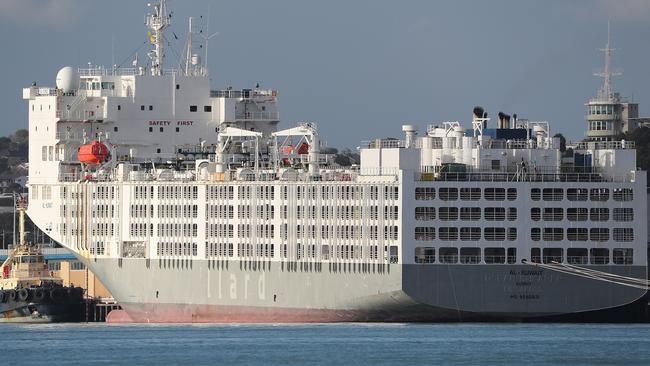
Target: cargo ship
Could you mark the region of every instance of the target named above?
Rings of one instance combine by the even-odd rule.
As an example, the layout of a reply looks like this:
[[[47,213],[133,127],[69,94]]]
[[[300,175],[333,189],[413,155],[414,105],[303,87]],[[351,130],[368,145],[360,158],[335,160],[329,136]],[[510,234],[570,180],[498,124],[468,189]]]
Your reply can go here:
[[[469,128],[457,121],[437,122],[420,129],[413,125],[401,125],[403,137],[374,139],[360,145],[360,165],[339,166],[318,133],[317,122],[304,121],[280,130],[277,90],[260,87],[212,89],[206,64],[208,39],[198,27],[196,18],[190,18],[186,45],[179,68],[165,69],[165,31],[172,21],[164,0],[152,5],[146,20],[151,48],[145,63],[136,57],[130,67],[63,67],[56,76],[56,87],[31,86],[22,90],[29,109],[29,216],[38,227],[71,251],[101,279],[133,322],[289,322],[530,320],[618,309],[641,300],[647,289],[549,269],[549,265],[562,265],[645,281],[647,265],[646,172],[637,169],[633,141],[597,141],[576,143],[572,152],[563,151],[549,124],[502,113],[492,120],[483,107],[468,108]]]

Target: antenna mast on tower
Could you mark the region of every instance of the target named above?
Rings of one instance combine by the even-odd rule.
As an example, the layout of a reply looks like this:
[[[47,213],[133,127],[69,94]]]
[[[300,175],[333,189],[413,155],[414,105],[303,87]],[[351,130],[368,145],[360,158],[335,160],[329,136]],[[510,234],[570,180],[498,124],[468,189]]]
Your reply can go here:
[[[611,63],[612,53],[617,49],[610,48],[610,24],[608,20],[608,28],[607,43],[605,48],[599,50],[604,52],[605,58],[605,63],[604,68],[602,71],[594,73],[594,76],[603,77],[603,85],[599,91],[598,95],[598,99],[610,101],[614,98],[614,94],[612,88],[612,77],[622,75],[622,71],[618,70],[612,70]]]
[[[164,58],[163,39],[164,30],[171,24],[171,16],[167,15],[166,0],[160,0],[160,4],[153,4],[149,3],[148,6],[154,8],[153,13],[147,15],[145,23],[149,29],[148,35],[151,43],[154,47],[148,54],[148,55],[152,62],[151,73],[154,76],[161,76]]]

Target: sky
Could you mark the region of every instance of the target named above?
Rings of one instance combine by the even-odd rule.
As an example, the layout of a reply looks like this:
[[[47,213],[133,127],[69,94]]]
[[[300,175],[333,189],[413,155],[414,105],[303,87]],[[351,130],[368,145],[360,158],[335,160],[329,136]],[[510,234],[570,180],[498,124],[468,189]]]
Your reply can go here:
[[[552,133],[562,132],[571,142],[585,137],[585,101],[595,96],[603,81],[591,74],[605,64],[601,49],[607,41],[607,20],[611,21],[611,45],[617,49],[612,64],[625,72],[613,80],[614,90],[640,104],[640,115],[650,116],[650,0],[475,0],[405,1],[363,0],[249,0],[243,1],[167,0],[175,22],[167,34],[176,33],[180,39],[173,46],[179,55],[184,45],[188,16],[210,15],[210,32],[220,32],[210,43],[209,65],[213,89],[254,87],[256,83],[279,91],[279,109],[284,129],[300,121],[316,121],[321,137],[335,148],[355,148],[362,141],[380,137],[401,137],[401,124],[415,124],[422,131],[430,124],[456,120],[469,128],[473,106],[482,105],[492,117],[500,111],[537,121],[550,121]],[[83,66],[90,62],[109,66],[113,62],[130,66],[134,51],[146,41],[146,29],[143,22],[147,1],[131,0],[0,0],[0,66],[3,71],[0,86],[0,136],[27,127],[27,108],[21,90],[33,83],[54,87],[56,72],[63,66]],[[167,53],[167,67],[176,65],[174,52]],[[145,58],[146,46],[139,51],[140,60]]]

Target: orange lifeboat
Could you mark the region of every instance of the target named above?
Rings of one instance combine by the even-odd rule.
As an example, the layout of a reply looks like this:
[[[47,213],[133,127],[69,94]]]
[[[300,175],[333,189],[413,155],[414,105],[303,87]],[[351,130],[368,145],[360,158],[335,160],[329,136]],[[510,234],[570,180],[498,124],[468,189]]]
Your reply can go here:
[[[91,143],[81,146],[78,151],[78,158],[79,162],[90,165],[97,165],[102,163],[109,159],[109,151],[108,147],[104,144],[94,139]]]

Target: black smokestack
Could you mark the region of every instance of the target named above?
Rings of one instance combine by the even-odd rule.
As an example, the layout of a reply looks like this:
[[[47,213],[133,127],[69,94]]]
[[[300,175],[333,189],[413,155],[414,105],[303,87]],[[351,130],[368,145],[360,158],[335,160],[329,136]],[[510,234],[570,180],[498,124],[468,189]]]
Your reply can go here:
[[[510,116],[502,112],[499,112],[498,115],[499,125],[498,123],[498,128],[502,129],[506,129],[510,128]]]
[[[485,113],[483,108],[479,106],[475,106],[473,109],[473,115],[474,119],[480,118],[484,118],[484,113]]]

